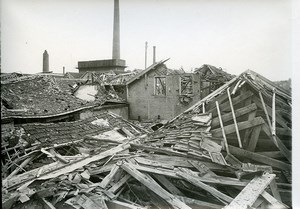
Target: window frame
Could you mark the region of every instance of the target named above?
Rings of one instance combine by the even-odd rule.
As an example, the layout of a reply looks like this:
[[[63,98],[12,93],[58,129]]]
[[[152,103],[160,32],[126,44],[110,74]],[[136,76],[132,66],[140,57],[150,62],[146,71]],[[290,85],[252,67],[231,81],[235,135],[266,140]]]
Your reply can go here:
[[[167,80],[166,76],[155,76],[154,79],[154,96],[158,96],[165,97],[167,94]],[[157,94],[157,80],[158,78],[162,87],[163,86],[164,86],[164,94]],[[160,79],[163,78],[165,82],[164,85],[163,84],[162,86],[162,81]]]

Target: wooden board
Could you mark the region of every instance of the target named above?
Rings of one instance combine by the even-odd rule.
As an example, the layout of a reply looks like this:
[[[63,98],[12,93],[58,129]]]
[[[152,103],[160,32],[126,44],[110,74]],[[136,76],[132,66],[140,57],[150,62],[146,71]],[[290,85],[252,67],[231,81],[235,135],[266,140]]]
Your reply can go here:
[[[231,201],[229,205],[224,208],[225,209],[247,209],[247,208],[252,206],[255,202],[259,196],[265,189],[275,177],[275,174],[270,174],[266,173],[259,177],[256,177],[252,180],[250,182],[234,199],[235,200]]]
[[[132,164],[125,162],[121,165],[122,169],[123,169],[133,177],[139,181],[152,191],[165,200],[173,207],[176,208],[186,209],[190,209],[190,207],[188,206],[173,195],[168,192],[162,188],[159,184],[152,179],[151,176],[144,174],[138,171]]]
[[[238,127],[240,131],[243,130],[260,125],[265,123],[264,119],[261,117],[257,117],[253,119],[254,120],[240,122],[238,123]],[[229,125],[224,127],[225,131],[226,134],[230,134],[235,132],[235,125],[233,124]],[[222,129],[220,128],[212,130],[211,131],[212,135],[215,137],[221,137],[222,135]]]
[[[229,149],[231,154],[237,157],[241,157],[246,158],[268,165],[284,170],[291,170],[291,165],[287,163],[277,160],[273,159],[269,157],[252,152],[245,150],[229,145]]]

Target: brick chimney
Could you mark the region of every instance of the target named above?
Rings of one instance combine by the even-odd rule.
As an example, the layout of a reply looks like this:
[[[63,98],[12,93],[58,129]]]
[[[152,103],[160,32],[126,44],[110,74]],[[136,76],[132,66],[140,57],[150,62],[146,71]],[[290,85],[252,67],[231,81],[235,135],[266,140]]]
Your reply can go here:
[[[113,31],[113,46],[112,59],[120,59],[120,29],[119,12],[119,0],[114,0],[114,14]]]
[[[47,52],[47,50],[45,50],[43,54],[43,73],[48,73],[49,71],[49,56]]]

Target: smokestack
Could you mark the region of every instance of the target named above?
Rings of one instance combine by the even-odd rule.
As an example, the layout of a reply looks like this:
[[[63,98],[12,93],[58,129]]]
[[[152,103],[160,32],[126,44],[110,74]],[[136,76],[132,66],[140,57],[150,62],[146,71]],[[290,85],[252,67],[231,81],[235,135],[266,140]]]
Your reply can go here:
[[[120,30],[119,13],[119,0],[114,0],[114,14],[113,31],[113,46],[112,59],[120,59]]]
[[[43,54],[43,73],[45,73],[49,72],[49,56],[47,52],[47,50],[45,50]]]
[[[63,74],[65,74],[65,66],[63,66]]]
[[[156,46],[153,46],[153,64],[156,63]]]

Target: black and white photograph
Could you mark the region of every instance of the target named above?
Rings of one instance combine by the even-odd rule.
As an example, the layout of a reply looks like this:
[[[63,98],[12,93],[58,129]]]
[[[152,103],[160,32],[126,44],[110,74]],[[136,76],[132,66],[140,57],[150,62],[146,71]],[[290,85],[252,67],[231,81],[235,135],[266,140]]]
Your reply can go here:
[[[300,55],[299,50],[300,38],[300,2],[295,0],[58,0],[1,0],[1,50],[0,54],[1,88],[1,137],[2,209],[9,209],[277,209],[300,208],[299,152],[300,148],[298,128],[299,101]]]

